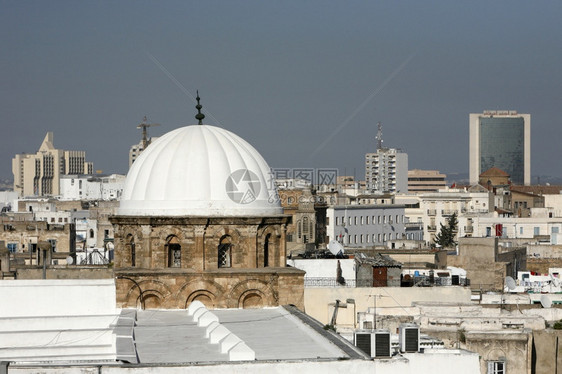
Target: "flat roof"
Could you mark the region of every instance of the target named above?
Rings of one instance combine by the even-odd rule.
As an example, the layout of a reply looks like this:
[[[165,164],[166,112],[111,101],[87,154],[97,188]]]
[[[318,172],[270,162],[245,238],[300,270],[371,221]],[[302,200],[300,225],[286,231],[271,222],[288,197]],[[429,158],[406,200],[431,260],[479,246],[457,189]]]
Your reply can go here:
[[[209,311],[218,317],[219,323],[244,342],[255,354],[255,359],[259,361],[284,360],[309,360],[368,359],[364,354],[342,338],[323,329],[320,323],[291,306],[256,309],[218,309]],[[133,333],[139,363],[144,364],[169,363],[196,363],[229,362],[229,354],[220,352],[220,344],[211,344],[205,336],[206,327],[199,327],[186,310],[138,310]]]

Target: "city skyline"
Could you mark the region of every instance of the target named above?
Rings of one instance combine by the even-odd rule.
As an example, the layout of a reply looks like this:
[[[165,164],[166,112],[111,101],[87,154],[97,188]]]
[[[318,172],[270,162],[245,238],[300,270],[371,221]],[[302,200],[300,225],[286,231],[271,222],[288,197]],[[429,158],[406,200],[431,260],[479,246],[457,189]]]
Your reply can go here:
[[[558,46],[562,38],[558,22],[562,13],[561,4],[543,4],[539,7],[525,2],[441,2],[372,4],[323,2],[258,3],[139,3],[1,2],[0,26],[3,36],[0,121],[4,133],[0,155],[0,177],[11,177],[11,160],[18,153],[36,153],[47,131],[53,131],[56,148],[86,151],[86,158],[105,173],[127,173],[129,148],[142,138],[137,126],[144,117],[163,126],[148,129],[151,136],[158,136],[184,125],[196,124],[194,93],[199,89],[207,124],[223,127],[250,141],[273,168],[337,168],[362,179],[365,153],[376,151],[377,122],[383,122],[384,146],[403,149],[409,156],[409,169],[435,169],[445,173],[468,173],[469,114],[492,110],[514,110],[532,115],[531,171],[535,175],[562,176],[557,139],[562,135],[561,116],[557,109],[562,76],[559,68],[562,58]]]

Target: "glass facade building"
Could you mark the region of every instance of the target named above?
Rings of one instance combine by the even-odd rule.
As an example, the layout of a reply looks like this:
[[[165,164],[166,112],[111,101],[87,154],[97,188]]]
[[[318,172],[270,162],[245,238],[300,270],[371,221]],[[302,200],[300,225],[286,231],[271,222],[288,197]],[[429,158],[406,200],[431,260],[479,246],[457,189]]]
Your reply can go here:
[[[469,176],[471,184],[478,184],[480,174],[494,167],[502,170],[510,175],[510,179],[513,184],[524,185],[529,185],[531,177],[530,162],[531,164],[530,149],[530,114],[521,114],[514,111],[485,111],[483,114],[471,113],[469,117]]]
[[[524,185],[524,119],[520,117],[511,118],[509,117],[480,118],[480,171],[483,172],[493,167],[496,167],[510,174],[512,183]]]

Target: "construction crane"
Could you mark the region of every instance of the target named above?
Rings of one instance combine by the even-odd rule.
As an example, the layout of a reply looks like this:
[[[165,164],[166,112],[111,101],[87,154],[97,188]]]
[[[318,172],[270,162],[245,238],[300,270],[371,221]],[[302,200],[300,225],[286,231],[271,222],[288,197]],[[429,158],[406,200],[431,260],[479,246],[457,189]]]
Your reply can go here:
[[[142,137],[143,151],[150,144],[148,140],[147,128],[150,127],[160,126],[160,124],[156,123],[147,123],[147,118],[148,117],[144,116],[142,121],[137,127],[137,128],[142,129]]]

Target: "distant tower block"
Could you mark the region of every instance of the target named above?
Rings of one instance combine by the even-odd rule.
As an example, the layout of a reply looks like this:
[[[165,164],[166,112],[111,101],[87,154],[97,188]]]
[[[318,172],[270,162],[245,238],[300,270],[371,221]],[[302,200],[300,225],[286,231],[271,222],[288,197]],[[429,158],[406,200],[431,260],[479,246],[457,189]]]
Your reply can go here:
[[[382,193],[387,193],[408,192],[408,155],[400,149],[390,148],[386,148],[382,146],[383,141],[382,136],[382,124],[379,122],[377,126],[377,149],[375,153],[367,153],[365,156],[365,180],[368,191]]]
[[[469,118],[470,135],[469,140],[469,176],[471,185],[479,182],[479,175],[485,171],[495,167],[504,171],[511,176],[511,181],[515,184],[531,184],[531,151],[530,147],[531,137],[530,123],[531,124],[530,114],[519,114],[515,111],[485,111],[480,114],[470,113]]]

